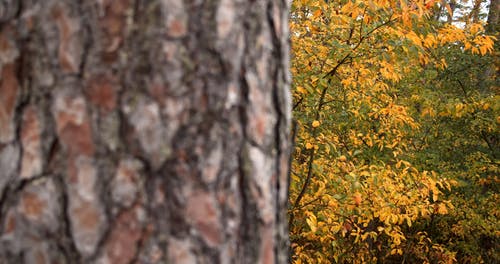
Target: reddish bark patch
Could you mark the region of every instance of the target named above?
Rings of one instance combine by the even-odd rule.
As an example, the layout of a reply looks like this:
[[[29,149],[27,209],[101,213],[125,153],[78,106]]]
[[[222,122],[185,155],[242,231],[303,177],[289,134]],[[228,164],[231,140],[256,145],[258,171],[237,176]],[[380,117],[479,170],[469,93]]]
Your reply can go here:
[[[188,197],[186,217],[191,221],[196,229],[209,246],[216,246],[220,244],[222,239],[221,235],[222,235],[220,223],[218,217],[216,204],[215,200],[210,193],[199,191],[194,193]]]
[[[92,230],[96,229],[100,223],[100,215],[97,209],[91,202],[81,201],[80,206],[74,209],[73,212],[74,218],[77,222],[75,227],[79,229]]]
[[[42,200],[37,194],[29,192],[27,192],[22,195],[22,210],[27,217],[34,219],[39,218],[47,206],[46,201]]]
[[[86,88],[86,94],[89,99],[91,103],[97,106],[101,109],[107,111],[111,111],[116,108],[116,102],[117,98],[116,93],[116,81],[114,78],[104,75],[98,75],[92,78],[91,78]]]
[[[112,196],[114,201],[119,204],[127,207],[131,206],[134,202],[137,196],[139,185],[139,179],[140,175],[138,171],[142,165],[138,161],[130,160],[122,160],[120,163],[115,176],[112,182]]]
[[[273,228],[270,227],[272,226],[265,226],[261,233],[262,237],[261,252],[261,261],[258,263],[269,264],[275,263],[274,246],[274,232]]]
[[[42,169],[41,147],[40,136],[41,131],[40,126],[40,122],[38,118],[34,108],[32,106],[28,106],[23,115],[22,127],[21,132],[21,139],[23,150],[23,154],[22,161],[20,177],[24,178],[28,178],[32,177],[37,174],[41,173]]]
[[[155,83],[149,87],[149,93],[162,107],[164,104],[164,99],[166,95],[166,91],[167,89],[164,85]]]
[[[138,243],[142,236],[142,226],[137,217],[137,207],[120,213],[113,226],[113,229],[105,246],[105,250],[109,263],[130,263],[134,258],[137,253]]]
[[[38,264],[45,264],[47,263],[46,256],[43,251],[39,250],[36,250],[35,254],[36,262]]]
[[[11,48],[11,44],[9,42],[9,37],[5,35],[9,34],[5,32],[7,31],[5,31],[0,34],[0,52],[8,52]]]
[[[60,65],[63,71],[69,73],[76,73],[79,67],[78,62],[79,59],[75,56],[76,54],[71,42],[74,34],[78,31],[78,27],[68,16],[61,7],[57,5],[53,8],[52,13],[54,19],[56,20],[59,34],[59,43],[58,56]]]
[[[85,157],[79,157],[74,160],[70,160],[73,167],[69,167],[68,174],[69,178],[71,181],[71,187],[76,189],[75,197],[78,197],[87,200],[96,200],[95,193],[95,189],[97,170],[93,163],[93,160]]]
[[[104,1],[105,14],[101,21],[101,25],[106,32],[111,35],[114,36],[122,34],[125,26],[126,18],[126,12],[130,5],[130,0],[115,0],[113,1]]]
[[[177,152],[177,159],[182,162],[179,163],[186,163],[188,159],[188,156],[187,152],[183,149],[179,149]]]
[[[264,138],[265,134],[266,124],[267,120],[265,116],[257,116],[254,121],[255,127],[256,136],[259,138]]]
[[[39,132],[39,124],[37,116],[33,106],[28,106],[24,112],[23,119],[23,124],[22,126],[23,128],[21,132],[21,138],[29,141],[33,138],[39,138],[39,134],[33,132]]]
[[[69,157],[68,156],[69,160],[67,164],[67,177],[68,183],[72,185],[76,185],[77,182],[78,184],[78,169],[75,163],[74,158],[75,157]]]
[[[16,219],[15,215],[11,209],[10,211],[8,211],[5,222],[4,231],[5,234],[8,234],[13,233],[16,227]]]
[[[120,14],[115,14],[111,13],[111,16],[108,17],[103,20],[103,25],[104,23],[107,32],[112,35],[116,35],[121,33],[123,26],[123,19],[118,15]]]
[[[13,125],[14,110],[19,87],[19,84],[16,75],[16,68],[13,63],[9,63],[4,65],[3,64],[1,76],[2,75],[0,86],[0,142],[6,142],[12,140],[14,136]]]
[[[116,61],[118,57],[116,51],[120,48],[123,41],[123,35],[125,30],[127,14],[127,10],[130,5],[130,0],[116,0],[114,1],[102,1],[102,7],[105,11],[105,15],[100,19],[100,25],[104,34],[102,35],[106,36],[104,44],[103,60],[109,63],[112,63]]]
[[[99,196],[95,189],[96,185],[97,170],[92,158],[80,155],[76,157],[69,157],[68,166],[68,180],[70,213],[69,215],[72,227],[72,232],[76,246],[82,255],[87,256],[93,255],[100,238],[103,234],[103,230],[106,219],[106,215],[104,215]]]
[[[60,131],[59,137],[66,145],[68,149],[71,154],[81,154],[85,155],[90,156],[94,153],[94,145],[91,138],[91,132],[90,125],[87,119],[87,122],[81,125],[76,125],[71,123],[64,127],[64,129]]]
[[[78,155],[84,155],[89,156],[93,155],[95,146],[92,141],[92,135],[89,120],[86,111],[85,102],[82,97],[71,98],[63,96],[56,98],[55,109],[55,116],[58,134],[61,141],[68,150],[71,157],[75,157]]]
[[[184,22],[179,20],[173,20],[169,23],[168,28],[168,34],[173,37],[179,37],[184,36],[187,32],[186,26]]]

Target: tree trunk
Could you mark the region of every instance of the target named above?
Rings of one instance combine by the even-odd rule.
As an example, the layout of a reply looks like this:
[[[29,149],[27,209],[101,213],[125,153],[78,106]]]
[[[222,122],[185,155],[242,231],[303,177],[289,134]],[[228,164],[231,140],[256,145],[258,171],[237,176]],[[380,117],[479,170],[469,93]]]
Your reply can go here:
[[[487,22],[485,29],[486,34],[494,36],[498,39],[493,41],[495,41],[493,54],[491,56],[491,61],[487,63],[479,76],[478,85],[480,92],[484,94],[494,89],[498,89],[499,82],[497,77],[499,72],[498,70],[500,66],[500,60],[497,55],[500,50],[498,37],[500,37],[498,33],[499,25],[500,5],[500,1],[496,0],[491,0],[489,6]]]
[[[452,25],[454,16],[455,10],[457,5],[456,0],[449,0],[449,2],[443,1],[443,4],[444,2],[446,7],[447,13],[447,23]]]
[[[498,33],[498,23],[500,12],[500,1],[496,0],[491,0],[490,2],[486,28],[486,33],[491,35],[495,35],[495,37]]]
[[[467,21],[467,24],[472,23],[480,23],[480,19],[481,5],[483,1],[484,0],[474,0],[473,3],[472,9],[470,12],[469,17]]]
[[[286,263],[288,244],[286,218],[287,182],[289,155],[290,98],[289,94],[287,0],[246,0],[113,0],[86,1],[74,0],[3,0],[0,7],[0,263]]]

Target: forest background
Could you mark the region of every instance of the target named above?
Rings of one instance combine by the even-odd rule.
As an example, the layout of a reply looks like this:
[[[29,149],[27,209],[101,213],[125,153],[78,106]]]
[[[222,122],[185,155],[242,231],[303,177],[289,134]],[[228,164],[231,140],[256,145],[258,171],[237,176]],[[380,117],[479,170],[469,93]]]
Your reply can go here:
[[[497,76],[499,69],[498,21],[499,1],[349,0],[322,1],[310,0],[293,0],[291,14],[292,65],[295,129],[295,144],[289,202],[290,230],[293,263],[500,263],[499,182],[500,132],[500,100]]]

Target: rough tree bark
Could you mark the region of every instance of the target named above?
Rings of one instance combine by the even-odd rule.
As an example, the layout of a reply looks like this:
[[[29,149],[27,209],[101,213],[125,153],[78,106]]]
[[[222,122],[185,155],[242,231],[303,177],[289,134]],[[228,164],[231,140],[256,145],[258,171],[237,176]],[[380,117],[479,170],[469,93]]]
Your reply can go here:
[[[287,0],[99,0],[91,1],[69,0],[1,0],[0,5],[0,263],[286,263],[288,246],[286,221],[287,175],[289,156],[290,97],[289,93]]]

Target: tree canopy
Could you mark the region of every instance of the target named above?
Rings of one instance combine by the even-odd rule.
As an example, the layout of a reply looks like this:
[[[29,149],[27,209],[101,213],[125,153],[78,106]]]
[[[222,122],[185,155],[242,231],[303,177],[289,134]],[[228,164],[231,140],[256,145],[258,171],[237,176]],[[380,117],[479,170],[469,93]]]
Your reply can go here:
[[[492,263],[500,261],[500,228],[498,207],[500,140],[500,99],[496,77],[498,66],[495,26],[486,25],[489,7],[498,3],[481,1],[340,0],[330,1],[293,0],[290,22],[291,31],[294,114],[297,128],[289,200],[290,231],[294,263]]]

